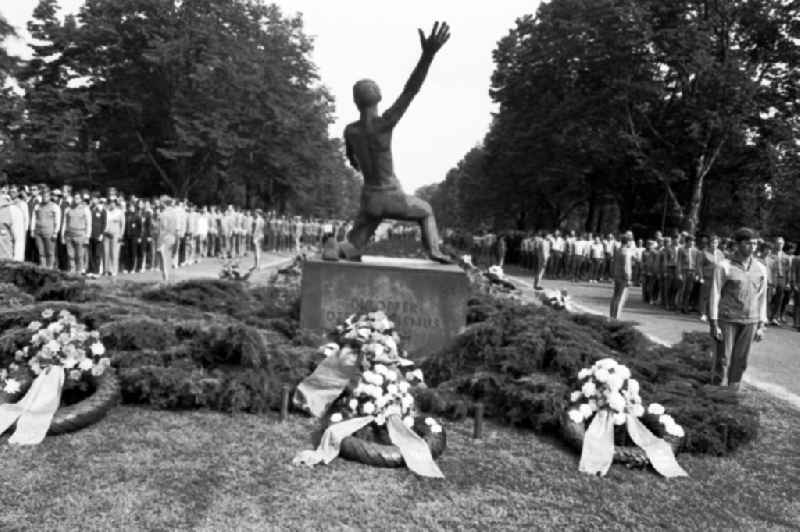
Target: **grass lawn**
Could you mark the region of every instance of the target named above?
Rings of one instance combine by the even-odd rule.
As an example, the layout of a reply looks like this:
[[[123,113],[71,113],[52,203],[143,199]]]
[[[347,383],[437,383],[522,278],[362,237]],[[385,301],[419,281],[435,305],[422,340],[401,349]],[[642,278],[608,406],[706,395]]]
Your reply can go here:
[[[275,416],[231,415],[202,411],[172,412],[120,406],[99,424],[69,436],[48,437],[39,447],[18,449],[1,440],[0,530],[281,530],[588,529],[775,530],[800,528],[800,412],[754,389],[748,389],[746,401],[759,405],[762,432],[757,442],[724,459],[685,455],[678,458],[692,478],[668,481],[649,471],[637,471],[614,465],[606,479],[577,473],[577,456],[557,443],[534,434],[488,423],[484,441],[471,440],[471,421],[447,425],[449,449],[438,461],[447,478],[443,481],[417,478],[406,469],[378,469],[340,459],[314,469],[290,465],[294,452],[308,447],[314,421],[295,416],[282,425]]]

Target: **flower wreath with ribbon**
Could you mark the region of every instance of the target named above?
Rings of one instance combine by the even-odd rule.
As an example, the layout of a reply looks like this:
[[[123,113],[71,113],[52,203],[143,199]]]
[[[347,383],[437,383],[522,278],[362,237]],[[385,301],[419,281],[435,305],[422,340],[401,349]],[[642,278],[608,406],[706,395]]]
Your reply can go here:
[[[0,435],[16,423],[15,431],[8,441],[13,444],[31,445],[40,443],[46,435],[56,411],[60,405],[62,393],[65,389],[88,389],[90,379],[101,376],[110,366],[110,359],[104,356],[106,351],[97,331],[90,331],[69,312],[64,309],[57,314],[51,309],[45,309],[41,315],[41,320],[30,322],[28,329],[32,335],[28,344],[15,352],[14,361],[5,368],[0,369]]]
[[[598,361],[590,368],[584,368],[577,374],[581,389],[570,393],[571,406],[567,413],[570,422],[582,425],[589,423],[583,437],[579,471],[591,474],[605,475],[613,462],[614,454],[614,427],[624,425],[628,435],[635,445],[642,449],[655,470],[667,478],[688,476],[676,461],[672,446],[661,438],[654,435],[641,421],[642,416],[657,417],[666,433],[676,438],[684,438],[684,430],[672,417],[666,414],[663,406],[657,403],[651,403],[646,410],[639,394],[639,383],[632,377],[629,369],[612,358],[605,358]]]
[[[321,347],[321,351],[326,357],[312,374],[299,384],[294,396],[294,404],[317,417],[327,416],[329,423],[316,450],[301,451],[292,463],[310,465],[328,463],[338,455],[342,440],[370,425],[385,429],[391,442],[398,447],[408,468],[422,476],[442,478],[443,474],[434,461],[427,443],[414,431],[416,412],[414,398],[411,394],[412,387],[424,384],[422,373],[399,347],[400,339],[392,323],[384,313],[379,311],[357,316],[351,316],[333,332],[333,341]],[[425,426],[433,433],[442,432],[442,426],[432,418],[425,418]]]

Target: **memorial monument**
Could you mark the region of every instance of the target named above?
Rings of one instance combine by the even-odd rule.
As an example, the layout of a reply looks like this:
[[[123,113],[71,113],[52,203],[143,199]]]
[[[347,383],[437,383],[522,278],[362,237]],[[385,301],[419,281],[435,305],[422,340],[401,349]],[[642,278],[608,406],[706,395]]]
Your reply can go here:
[[[329,237],[323,249],[322,260],[310,260],[305,263],[302,284],[301,327],[320,330],[330,330],[352,314],[382,310],[393,320],[413,359],[419,360],[441,348],[465,325],[469,285],[465,273],[443,252],[434,214],[430,205],[422,199],[405,194],[394,172],[391,144],[393,130],[420,89],[435,55],[450,37],[449,25],[436,22],[428,36],[420,29],[421,56],[398,99],[382,114],[377,113],[381,95],[378,85],[373,80],[360,80],[353,86],[353,96],[360,113],[359,120],[348,125],[344,132],[347,157],[353,167],[362,173],[364,181],[359,212],[352,229],[343,243]],[[363,256],[364,248],[383,219],[414,221],[420,224],[424,249],[431,261]]]

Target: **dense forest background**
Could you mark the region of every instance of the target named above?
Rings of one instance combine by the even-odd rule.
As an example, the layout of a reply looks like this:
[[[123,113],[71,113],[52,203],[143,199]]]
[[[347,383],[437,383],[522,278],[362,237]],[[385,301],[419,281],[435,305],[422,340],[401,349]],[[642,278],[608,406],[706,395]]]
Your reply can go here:
[[[605,232],[630,228],[640,234],[661,228],[726,232],[745,223],[771,235],[782,234],[800,241],[800,49],[800,0],[555,0],[541,5],[536,15],[522,16],[493,52],[496,66],[489,91],[499,107],[487,136],[452,168],[443,182],[420,189],[417,193],[431,201],[443,225],[473,230],[555,228]]]
[[[303,31],[302,18],[286,18],[277,6],[242,0],[87,0],[76,16],[60,17],[56,0],[40,0],[27,27],[34,38],[33,57],[25,62],[0,50],[0,80],[5,86],[0,104],[0,164],[8,180],[19,183],[41,182],[100,188],[111,186],[144,196],[166,193],[200,202],[229,202],[315,216],[346,216],[355,211],[359,179],[344,163],[340,141],[327,136],[334,102],[319,81],[309,56],[313,45]],[[0,39],[13,33],[13,28],[0,19]],[[11,77],[22,91],[14,90],[5,83]]]

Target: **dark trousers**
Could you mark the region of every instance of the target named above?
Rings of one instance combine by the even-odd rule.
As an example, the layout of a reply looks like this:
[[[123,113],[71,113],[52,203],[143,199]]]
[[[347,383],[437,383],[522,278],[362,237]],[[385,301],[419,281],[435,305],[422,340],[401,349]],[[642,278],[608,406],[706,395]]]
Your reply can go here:
[[[139,264],[139,259],[141,252],[141,243],[138,238],[125,236],[124,239],[124,245],[125,251],[124,264],[123,268],[127,271],[135,271]]]
[[[789,295],[789,291],[786,288],[785,280],[777,279],[775,284],[770,286],[772,294],[768,304],[769,304],[769,319],[781,319],[783,314],[784,300]]]
[[[103,262],[103,245],[102,238],[98,240],[97,238],[91,238],[89,244],[89,272],[95,274],[99,274],[102,272]]]
[[[717,346],[712,375],[712,383],[727,386],[738,386],[746,368],[749,355],[756,328],[755,322],[746,324],[726,322],[720,322],[719,326],[722,331],[723,341],[717,342]]]

